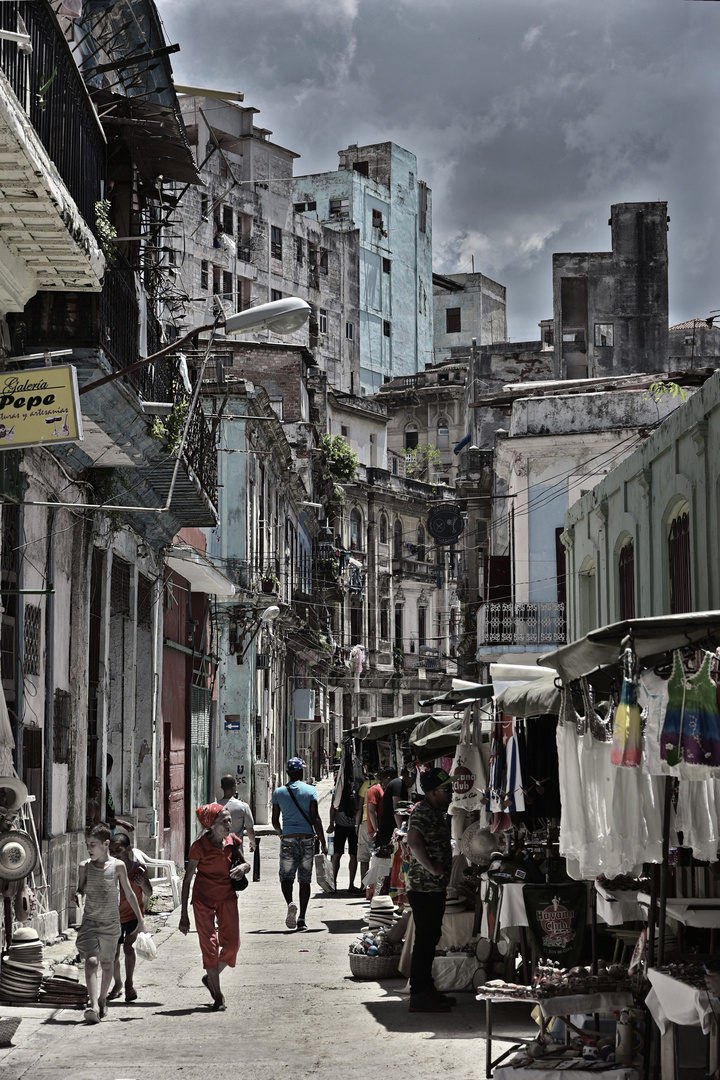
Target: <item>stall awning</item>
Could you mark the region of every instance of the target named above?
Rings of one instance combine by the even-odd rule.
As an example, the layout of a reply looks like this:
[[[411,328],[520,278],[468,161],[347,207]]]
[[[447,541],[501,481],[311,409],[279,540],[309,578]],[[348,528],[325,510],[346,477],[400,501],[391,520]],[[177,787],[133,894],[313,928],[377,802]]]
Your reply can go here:
[[[191,591],[214,595],[221,599],[230,599],[235,595],[236,589],[234,583],[214,565],[210,559],[199,551],[186,545],[174,545],[165,558],[166,565],[190,583]]]
[[[692,644],[720,642],[720,611],[706,611],[620,621],[592,631],[584,637],[540,658],[540,664],[556,669],[564,683],[590,673],[599,667],[615,665],[624,639],[632,633],[634,651],[639,658],[644,659],[661,655],[666,652]]]
[[[450,704],[456,704],[489,698],[493,696],[493,684],[478,684],[457,679],[453,679],[451,689],[439,695],[419,701],[421,706],[431,705],[443,703]]]
[[[560,713],[560,692],[555,685],[555,681],[558,677],[556,671],[552,673],[531,681],[508,685],[496,698],[496,705],[505,714],[516,717],[526,717]]]
[[[422,712],[400,717],[384,719],[369,723],[362,724],[348,733],[351,737],[376,741],[404,731],[413,729],[422,721],[433,719],[433,713]]]

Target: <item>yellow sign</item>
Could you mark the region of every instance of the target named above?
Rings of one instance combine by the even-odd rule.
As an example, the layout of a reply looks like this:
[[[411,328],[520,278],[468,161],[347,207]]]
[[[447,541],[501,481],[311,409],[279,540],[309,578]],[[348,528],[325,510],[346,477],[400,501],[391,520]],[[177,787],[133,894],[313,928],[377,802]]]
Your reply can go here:
[[[76,369],[71,365],[0,374],[0,450],[36,445],[49,445],[75,441],[83,438]]]

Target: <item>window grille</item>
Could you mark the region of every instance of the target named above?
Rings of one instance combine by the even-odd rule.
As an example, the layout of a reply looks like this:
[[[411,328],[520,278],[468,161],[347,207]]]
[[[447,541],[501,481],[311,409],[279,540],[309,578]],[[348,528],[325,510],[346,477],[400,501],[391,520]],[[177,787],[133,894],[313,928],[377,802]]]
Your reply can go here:
[[[153,587],[151,579],[142,574],[138,574],[137,602],[137,619],[138,625],[150,627],[152,618],[152,589]]]
[[[414,710],[414,700],[413,695],[402,694],[402,710],[404,716],[411,715]]]
[[[691,568],[689,522],[689,512],[682,512],[670,524],[668,543],[670,590],[670,606],[672,614],[692,611],[691,582]]]
[[[53,724],[54,760],[56,764],[69,764],[71,747],[71,695],[67,691],[56,689],[54,697],[54,720]]]
[[[619,584],[620,618],[624,620],[635,617],[634,563],[634,544],[631,539],[621,550],[619,557]]]
[[[113,613],[128,616],[130,615],[130,590],[131,568],[129,563],[114,556],[112,565],[111,578],[111,609]]]
[[[394,709],[394,694],[381,694],[381,718],[392,718]]]
[[[210,714],[209,703],[209,693],[207,688],[192,685],[190,689],[191,731],[191,743],[198,746],[209,747]]]
[[[24,674],[39,675],[40,651],[41,610],[39,606],[27,604],[24,610],[24,644],[23,667]]]

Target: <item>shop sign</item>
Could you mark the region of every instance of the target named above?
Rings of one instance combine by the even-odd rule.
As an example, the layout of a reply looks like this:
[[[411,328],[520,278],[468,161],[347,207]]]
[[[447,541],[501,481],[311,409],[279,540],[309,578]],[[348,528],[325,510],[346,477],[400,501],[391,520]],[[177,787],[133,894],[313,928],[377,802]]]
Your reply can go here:
[[[464,523],[462,515],[456,504],[435,506],[429,512],[427,524],[428,530],[438,544],[447,544],[454,543],[460,536],[464,529]]]
[[[37,445],[51,445],[77,441],[83,438],[76,369],[69,365],[0,374],[0,450]]]

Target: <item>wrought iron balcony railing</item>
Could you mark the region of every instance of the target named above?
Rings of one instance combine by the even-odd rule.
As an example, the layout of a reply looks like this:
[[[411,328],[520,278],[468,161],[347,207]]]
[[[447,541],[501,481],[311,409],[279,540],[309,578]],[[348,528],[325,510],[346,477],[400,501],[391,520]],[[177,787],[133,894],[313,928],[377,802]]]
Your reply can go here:
[[[50,3],[45,0],[6,0],[0,7],[0,28],[13,32],[18,31],[18,14],[21,18],[31,39],[32,53],[28,55],[11,42],[3,40],[0,52],[0,66],[84,219],[92,231],[96,230],[95,203],[100,199],[105,150],[103,134],[83,81]]]
[[[481,605],[478,614],[478,645],[560,645],[566,641],[565,604],[556,602],[523,603],[488,603]]]

